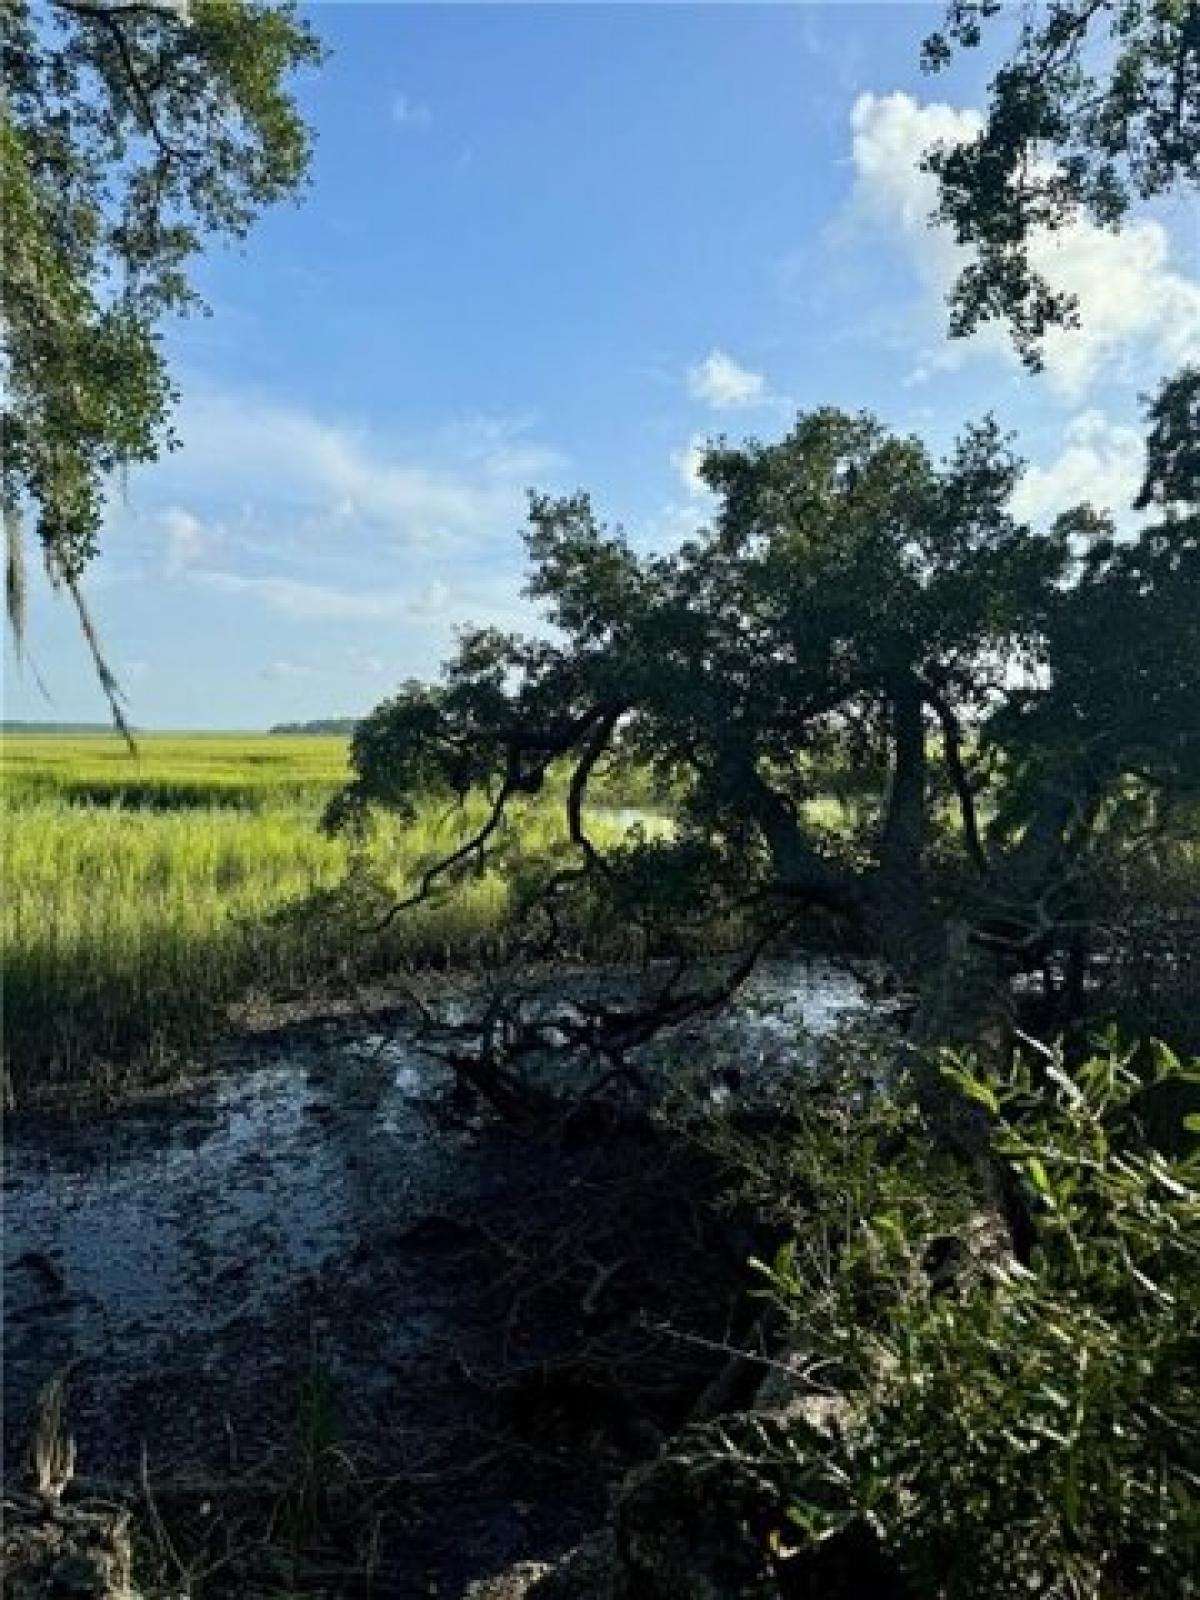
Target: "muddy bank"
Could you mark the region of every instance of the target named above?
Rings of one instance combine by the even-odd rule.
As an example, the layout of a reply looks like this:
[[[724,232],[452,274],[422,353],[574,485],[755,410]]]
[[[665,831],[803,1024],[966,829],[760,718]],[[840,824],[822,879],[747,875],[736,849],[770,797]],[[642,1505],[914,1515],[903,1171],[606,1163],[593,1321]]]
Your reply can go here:
[[[736,1334],[742,1245],[705,1205],[706,1174],[654,1130],[579,1149],[503,1128],[452,1106],[442,1074],[423,1060],[403,1031],[386,1038],[350,1022],[249,1047],[220,1079],[184,1097],[77,1124],[30,1117],[10,1121],[5,1182],[5,1471],[18,1471],[34,1395],[46,1377],[75,1361],[70,1414],[84,1477],[118,1485],[136,1482],[144,1448],[152,1481],[208,1561],[214,1496],[177,1494],[179,1484],[237,1485],[278,1523],[307,1475],[339,1478],[346,1547],[308,1593],[457,1594],[471,1577],[566,1547],[602,1513],[609,1482],[680,1422],[723,1360],[717,1347]],[[727,1021],[695,1026],[672,1043],[698,1082],[726,1092],[718,1068],[732,1058],[749,1078],[802,1068],[805,1032],[820,1035],[861,1002],[852,979],[817,963],[769,967]]]

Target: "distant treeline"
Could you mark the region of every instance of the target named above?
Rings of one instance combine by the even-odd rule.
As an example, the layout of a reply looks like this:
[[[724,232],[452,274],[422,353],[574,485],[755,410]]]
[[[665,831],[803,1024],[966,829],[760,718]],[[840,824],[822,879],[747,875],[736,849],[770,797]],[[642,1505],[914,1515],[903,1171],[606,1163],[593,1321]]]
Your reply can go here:
[[[112,735],[114,731],[112,722],[84,723],[5,719],[0,722],[0,733],[16,733],[46,735]],[[140,729],[133,729],[134,733],[145,731]]]
[[[0,722],[0,734],[17,734],[55,736],[113,735],[115,731],[111,722],[84,723],[5,719]],[[351,736],[357,724],[357,718],[331,718],[301,722],[276,724],[267,730],[270,735],[322,735]],[[193,737],[203,737],[207,732],[218,733],[224,730],[193,730]],[[151,730],[133,728],[133,733],[144,734]]]
[[[274,725],[268,730],[270,734],[287,735],[337,735],[348,736],[352,735],[357,724],[357,719],[349,718],[340,719],[332,718],[300,722],[281,723]]]

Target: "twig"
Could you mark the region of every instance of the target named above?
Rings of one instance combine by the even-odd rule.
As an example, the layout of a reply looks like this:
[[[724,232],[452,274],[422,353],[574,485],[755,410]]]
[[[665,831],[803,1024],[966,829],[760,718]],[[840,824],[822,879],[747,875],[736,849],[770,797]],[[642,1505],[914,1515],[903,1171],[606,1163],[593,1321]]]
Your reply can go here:
[[[180,1557],[161,1516],[150,1483],[147,1448],[144,1440],[141,1445],[139,1479],[152,1526],[160,1548],[170,1559],[179,1577],[187,1585],[190,1575],[189,1570]]]

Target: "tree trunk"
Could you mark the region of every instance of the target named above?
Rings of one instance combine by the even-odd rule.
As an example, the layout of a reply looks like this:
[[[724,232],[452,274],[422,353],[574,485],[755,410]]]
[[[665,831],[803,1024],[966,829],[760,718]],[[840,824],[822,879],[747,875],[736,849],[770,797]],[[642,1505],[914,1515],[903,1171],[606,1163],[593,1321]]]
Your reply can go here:
[[[969,1053],[973,1067],[985,1077],[1002,1076],[1012,1061],[1015,1021],[1010,983],[996,954],[977,941],[965,921],[947,925],[943,959],[926,988],[905,1045],[918,1101],[926,1115],[936,1141],[962,1158],[977,1176],[983,1198],[983,1211],[1005,1227],[1017,1260],[1027,1262],[1036,1237],[1036,1225],[1027,1197],[1007,1165],[996,1159],[992,1151],[992,1120],[985,1108],[962,1093],[941,1071],[946,1053]]]

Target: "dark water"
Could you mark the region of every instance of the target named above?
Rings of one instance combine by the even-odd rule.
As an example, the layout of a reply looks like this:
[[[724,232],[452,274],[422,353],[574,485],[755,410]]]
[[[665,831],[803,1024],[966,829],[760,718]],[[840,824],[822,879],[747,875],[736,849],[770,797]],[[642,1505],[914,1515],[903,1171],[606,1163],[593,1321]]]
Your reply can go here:
[[[391,1456],[420,1455],[429,1434],[446,1425],[443,1376],[482,1326],[476,1283],[454,1265],[454,1219],[472,1207],[486,1214],[490,1188],[524,1182],[533,1206],[554,1204],[555,1158],[505,1150],[469,1119],[445,1116],[445,1073],[422,1058],[411,1035],[320,1038],[281,1045],[273,1060],[256,1051],[198,1091],[78,1123],[16,1118],[8,1131],[4,1202],[6,1468],[17,1467],[38,1386],[70,1362],[79,1362],[70,1410],[83,1474],[122,1477],[134,1470],[143,1445],[163,1471],[185,1464],[226,1472],[268,1453],[295,1429],[298,1383],[315,1359],[348,1396],[346,1426],[361,1441],[386,1440]],[[718,1069],[733,1062],[751,1079],[802,1070],[818,1040],[863,1005],[861,989],[848,974],[824,963],[788,962],[766,966],[729,1016],[692,1023],[662,1047],[663,1059],[712,1093]]]
[[[385,1218],[391,1228],[446,1201],[453,1182],[456,1137],[434,1127],[426,1097],[440,1076],[401,1033],[397,1038],[294,1046],[283,1064],[250,1066],[168,1106],[135,1108],[81,1124],[16,1123],[9,1133],[4,1194],[5,1321],[17,1333],[35,1323],[64,1354],[153,1358],[156,1347],[177,1337],[181,1327],[201,1335],[251,1313],[266,1316],[282,1291],[350,1249]],[[820,962],[767,965],[725,1019],[697,1021],[663,1047],[702,1081],[706,1069],[734,1062],[745,1073],[791,1070],[810,1046],[861,1005],[860,989],[850,974]]]

